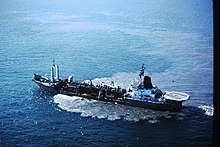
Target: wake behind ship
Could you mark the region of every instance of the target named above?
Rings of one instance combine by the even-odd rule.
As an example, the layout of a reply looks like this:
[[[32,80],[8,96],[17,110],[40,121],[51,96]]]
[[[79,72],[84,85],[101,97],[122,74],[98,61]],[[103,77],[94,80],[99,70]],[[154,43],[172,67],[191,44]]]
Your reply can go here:
[[[186,93],[171,91],[173,92],[162,92],[156,85],[152,85],[150,76],[144,76],[144,63],[140,71],[139,78],[138,82],[132,84],[131,86],[124,89],[117,85],[113,82],[110,84],[101,83],[101,84],[94,85],[90,79],[88,82],[74,82],[72,76],[70,76],[66,79],[62,80],[59,77],[59,66],[55,65],[55,61],[53,61],[53,65],[51,68],[51,74],[50,78],[36,74],[34,74],[33,80],[38,86],[42,90],[48,93],[53,94],[64,94],[70,96],[77,96],[86,98],[117,103],[132,106],[165,111],[180,111],[182,106],[182,102],[188,100],[190,96]]]

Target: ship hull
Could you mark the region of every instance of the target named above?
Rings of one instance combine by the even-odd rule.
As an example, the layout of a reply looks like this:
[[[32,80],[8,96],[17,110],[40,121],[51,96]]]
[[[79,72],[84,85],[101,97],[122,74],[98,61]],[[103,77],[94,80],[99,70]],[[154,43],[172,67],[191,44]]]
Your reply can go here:
[[[60,90],[55,88],[55,85],[50,85],[52,84],[42,82],[35,80],[33,80],[36,84],[41,90],[51,94],[59,94],[59,93],[71,96],[79,96],[84,97],[90,99],[105,101],[110,102],[117,102],[118,104],[122,104],[137,107],[141,107],[143,108],[156,110],[165,111],[178,112],[180,111],[182,106],[182,102],[173,101],[163,102],[152,102],[140,100],[129,98],[114,99],[106,98],[98,98],[97,96],[85,93],[84,94],[76,93],[72,93]]]
[[[58,94],[59,92],[59,90],[56,90],[54,85],[51,85],[47,83],[37,82],[39,81],[34,80],[34,81],[39,88],[41,90],[48,93],[53,94]]]
[[[165,111],[179,112],[180,111],[182,106],[182,102],[177,102],[173,101],[167,102],[152,102],[142,101],[131,99],[126,99],[125,97],[125,104],[130,106],[139,107],[150,109]]]
[[[173,101],[167,102],[152,102],[136,100],[137,99],[125,98],[120,100],[105,98],[99,99],[98,97],[89,95],[73,94],[72,94],[65,92],[61,92],[60,90],[56,90],[54,85],[48,85],[46,82],[46,84],[36,81],[35,82],[36,84],[41,90],[51,94],[57,94],[59,93],[71,96],[79,96],[84,97],[90,99],[105,101],[110,102],[116,102],[119,104],[130,105],[128,106],[139,107],[149,109],[164,111],[178,112],[180,111],[182,106],[182,102],[177,102]]]

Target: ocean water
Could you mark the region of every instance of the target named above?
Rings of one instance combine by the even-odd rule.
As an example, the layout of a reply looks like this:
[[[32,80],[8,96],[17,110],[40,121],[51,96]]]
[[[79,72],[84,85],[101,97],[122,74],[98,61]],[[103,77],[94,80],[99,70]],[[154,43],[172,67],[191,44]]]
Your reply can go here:
[[[208,146],[212,144],[213,126],[213,6],[211,0],[171,0],[167,1],[161,0],[126,0],[82,0],[51,0],[45,1],[29,0],[0,0],[0,91],[0,146],[170,146]],[[187,93],[192,97],[184,103],[181,112],[176,113],[158,111],[84,99],[79,97],[70,97],[62,95],[53,96],[42,93],[31,80],[34,73],[50,76],[50,69],[53,58],[60,67],[60,75],[63,79],[72,74],[75,81],[83,81],[91,79],[95,82],[109,82],[113,80],[122,87],[127,87],[136,78],[143,63],[146,65],[145,74],[151,76],[153,84],[157,85],[162,91],[178,91]]]

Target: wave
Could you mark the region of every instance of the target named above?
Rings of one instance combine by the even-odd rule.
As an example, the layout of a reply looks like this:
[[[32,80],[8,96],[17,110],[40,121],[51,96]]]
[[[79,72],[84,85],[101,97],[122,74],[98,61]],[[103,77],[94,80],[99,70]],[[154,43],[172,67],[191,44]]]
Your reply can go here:
[[[149,123],[156,123],[160,122],[160,118],[166,118],[170,119],[171,118],[175,118],[178,120],[183,120],[184,116],[180,113],[176,113],[166,112],[156,111],[148,109],[141,108],[128,106],[110,102],[106,102],[94,100],[92,100],[80,97],[74,96],[69,96],[61,94],[60,94],[53,96],[54,103],[57,103],[58,107],[69,112],[79,113],[82,117],[88,117],[100,119],[106,119],[110,121],[119,120],[131,121],[136,122],[143,120],[147,121]]]
[[[214,110],[213,105],[201,105],[198,107],[205,111],[205,115],[212,116],[213,116],[214,112]]]

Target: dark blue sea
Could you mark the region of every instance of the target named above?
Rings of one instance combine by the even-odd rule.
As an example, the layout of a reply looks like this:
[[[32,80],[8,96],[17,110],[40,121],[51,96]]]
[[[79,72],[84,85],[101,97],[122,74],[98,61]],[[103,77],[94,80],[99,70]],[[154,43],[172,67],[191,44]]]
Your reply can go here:
[[[0,0],[0,137],[0,146],[124,146],[128,147],[139,146],[162,146],[166,147],[177,146],[208,146],[212,144],[213,132],[213,5],[211,0],[85,0],[49,0],[45,1],[35,0]],[[43,75],[49,76],[53,58],[60,67],[60,76],[63,80],[71,74],[75,81],[81,82],[91,79],[95,82],[109,82],[114,81],[122,87],[127,87],[138,76],[141,66],[145,63],[145,74],[151,76],[153,84],[163,91],[176,91],[188,93],[191,97],[184,102],[181,112],[166,112],[132,107],[116,104],[84,99],[77,97],[70,97],[62,95],[48,95],[39,90],[32,80],[33,74],[37,73]]]

